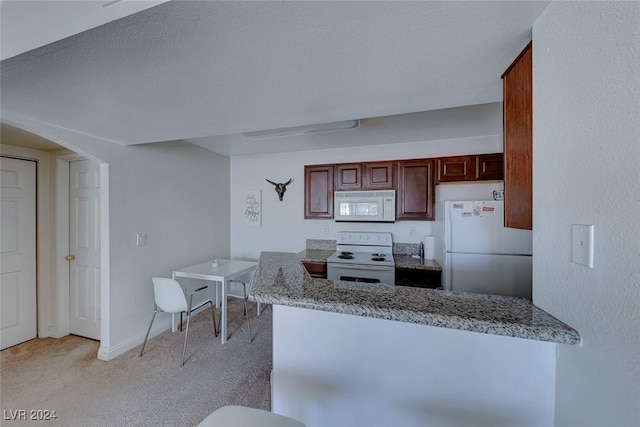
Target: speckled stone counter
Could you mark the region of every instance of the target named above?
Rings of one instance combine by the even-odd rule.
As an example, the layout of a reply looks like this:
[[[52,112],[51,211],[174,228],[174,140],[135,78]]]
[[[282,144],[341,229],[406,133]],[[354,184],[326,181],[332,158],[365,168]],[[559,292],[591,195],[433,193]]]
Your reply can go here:
[[[297,254],[298,258],[302,261],[315,262],[326,262],[328,257],[334,253],[336,249],[330,250],[307,249],[302,251]]]
[[[249,299],[256,302],[304,308],[455,329],[566,344],[576,344],[581,340],[578,332],[524,299],[489,295],[471,294],[380,284],[363,284],[352,282],[312,278],[305,270],[298,255],[293,253],[263,252],[254,276]]]
[[[434,260],[425,260],[412,258],[412,255],[400,255],[394,254],[394,260],[396,268],[409,269],[413,269],[435,271],[442,271],[442,267]]]

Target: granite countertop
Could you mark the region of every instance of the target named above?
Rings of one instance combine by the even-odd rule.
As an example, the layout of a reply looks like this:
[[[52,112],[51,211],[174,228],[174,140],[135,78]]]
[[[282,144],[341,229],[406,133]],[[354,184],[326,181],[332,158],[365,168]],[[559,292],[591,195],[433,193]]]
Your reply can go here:
[[[256,302],[297,307],[455,329],[566,344],[578,344],[581,336],[576,331],[526,300],[519,298],[463,293],[381,284],[362,284],[353,282],[311,278],[303,266],[299,254],[276,252],[262,252],[252,283],[249,299]]]
[[[442,267],[434,260],[427,260],[415,259],[410,255],[403,255],[395,254],[393,255],[396,268],[425,270],[438,271],[442,271]],[[301,261],[316,262],[326,262],[328,257],[333,254],[335,250],[306,249],[296,254]]]
[[[332,250],[307,249],[302,251],[297,254],[298,258],[302,261],[317,262],[326,262],[328,257],[334,253],[336,249]]]

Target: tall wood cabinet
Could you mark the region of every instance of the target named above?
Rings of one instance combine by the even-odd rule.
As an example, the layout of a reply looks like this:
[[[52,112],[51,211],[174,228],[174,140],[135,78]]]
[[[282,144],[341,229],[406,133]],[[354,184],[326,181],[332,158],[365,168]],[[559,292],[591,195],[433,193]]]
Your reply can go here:
[[[334,174],[334,165],[313,165],[311,166],[305,166],[305,208],[304,219],[333,218],[333,212]]]
[[[532,230],[532,134],[532,47],[530,43],[503,75],[504,155],[505,227]]]
[[[421,159],[417,160],[397,161],[397,209],[396,216],[397,220],[435,220],[435,194],[434,171],[435,159]]]

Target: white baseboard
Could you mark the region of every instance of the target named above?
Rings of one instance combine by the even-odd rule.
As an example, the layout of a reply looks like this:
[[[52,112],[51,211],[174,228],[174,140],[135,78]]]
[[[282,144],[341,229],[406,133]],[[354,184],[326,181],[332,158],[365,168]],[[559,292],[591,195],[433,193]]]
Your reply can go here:
[[[118,344],[108,347],[101,344],[97,357],[99,360],[108,361],[113,359],[121,355],[134,348],[142,345],[146,332],[146,330],[134,336],[133,336]],[[150,330],[149,339],[158,335],[161,333],[171,329],[171,318],[162,321],[154,322],[154,327]]]

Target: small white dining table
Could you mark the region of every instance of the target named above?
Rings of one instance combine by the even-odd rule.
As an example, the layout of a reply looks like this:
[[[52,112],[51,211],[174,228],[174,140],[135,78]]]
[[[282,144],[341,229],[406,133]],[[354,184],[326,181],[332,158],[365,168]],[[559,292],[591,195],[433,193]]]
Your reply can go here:
[[[227,287],[229,280],[243,276],[249,272],[257,266],[257,262],[223,259],[218,259],[218,266],[214,266],[212,260],[195,265],[178,269],[172,272],[172,278],[175,279],[179,277],[207,281],[220,282],[222,290],[221,295],[221,341],[224,345],[227,339]],[[175,316],[172,320],[172,331],[177,331]],[[216,288],[216,296],[218,295]]]

